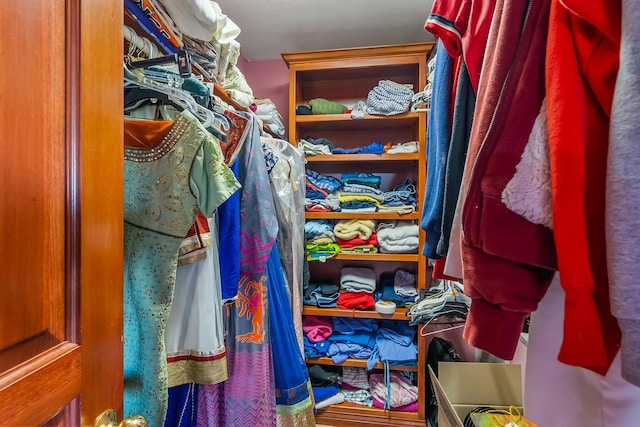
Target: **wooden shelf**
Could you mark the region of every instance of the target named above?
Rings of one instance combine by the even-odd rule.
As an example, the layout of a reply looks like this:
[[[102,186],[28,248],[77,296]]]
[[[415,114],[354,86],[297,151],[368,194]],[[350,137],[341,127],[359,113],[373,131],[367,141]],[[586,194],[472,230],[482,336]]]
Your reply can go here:
[[[306,156],[305,159],[308,163],[329,163],[333,162],[337,163],[344,162],[360,162],[383,161],[419,161],[419,153],[409,153],[389,154],[385,153],[380,155],[372,154],[336,154],[326,155]]]
[[[306,363],[311,364],[331,365],[336,366],[343,366],[356,367],[367,368],[367,359],[356,359],[350,358],[343,362],[338,364],[334,363],[330,357],[326,357],[314,358],[306,358]],[[417,366],[390,366],[390,370],[404,371],[408,371],[417,372],[418,370]],[[384,369],[384,364],[381,362],[377,362],[374,367],[374,369]]]
[[[352,119],[350,114],[334,114],[312,115],[297,115],[295,118],[298,128],[305,131],[341,130],[372,129],[395,128],[409,127],[416,126],[422,113],[415,113],[410,112],[391,116],[365,115],[364,119]]]
[[[393,212],[364,212],[360,213],[350,212],[305,212],[305,219],[350,219],[354,218],[365,219],[379,219],[402,220],[420,220],[420,215],[416,212],[405,214],[400,214]]]
[[[418,412],[391,411],[380,408],[367,406],[349,402],[343,402],[345,403],[335,404],[325,408],[319,409],[318,412],[321,415],[327,412],[332,412],[339,413],[345,411],[352,413],[355,411],[360,411],[369,415],[386,418],[414,419],[418,419]]]
[[[374,262],[387,261],[414,262],[418,262],[421,256],[417,254],[383,254],[379,253],[375,254],[353,254],[341,253],[330,259],[331,259]]]
[[[324,316],[338,317],[355,318],[391,319],[394,320],[403,320],[407,321],[411,319],[406,314],[407,309],[404,307],[397,308],[393,314],[381,314],[374,310],[358,310],[334,308],[325,308],[305,305],[303,308],[303,315]]]

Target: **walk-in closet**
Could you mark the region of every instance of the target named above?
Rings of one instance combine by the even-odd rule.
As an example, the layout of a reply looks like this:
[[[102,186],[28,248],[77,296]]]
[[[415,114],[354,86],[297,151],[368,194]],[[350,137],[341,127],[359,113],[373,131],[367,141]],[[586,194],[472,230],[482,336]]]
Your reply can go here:
[[[516,0],[290,1],[241,2],[224,0],[32,0],[0,3],[2,73],[0,79],[0,134],[4,142],[0,171],[0,262],[4,279],[0,291],[0,420],[1,426],[294,427],[605,427],[638,425],[640,409],[640,255],[640,35],[640,6],[633,1]]]

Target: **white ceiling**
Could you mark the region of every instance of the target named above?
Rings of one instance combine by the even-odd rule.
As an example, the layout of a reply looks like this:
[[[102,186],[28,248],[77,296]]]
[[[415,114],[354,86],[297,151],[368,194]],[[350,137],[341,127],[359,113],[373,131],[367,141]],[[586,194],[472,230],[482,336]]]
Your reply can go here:
[[[411,43],[429,41],[433,41],[433,37],[424,30],[424,24],[434,0],[265,0],[259,1],[217,0],[223,12],[241,28],[241,33],[237,40],[241,43],[241,54],[249,61],[263,60],[280,58],[280,53],[288,52]]]

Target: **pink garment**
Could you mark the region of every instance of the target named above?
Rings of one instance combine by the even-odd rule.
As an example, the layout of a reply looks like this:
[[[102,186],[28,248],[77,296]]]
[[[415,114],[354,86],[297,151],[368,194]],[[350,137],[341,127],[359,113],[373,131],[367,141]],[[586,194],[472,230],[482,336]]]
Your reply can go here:
[[[390,377],[390,386],[391,390],[390,395],[390,404],[391,408],[396,408],[408,405],[417,401],[418,395],[418,391],[417,386],[413,385],[403,376],[395,372],[391,372]],[[382,373],[374,373],[369,376],[370,390],[373,397],[382,402],[387,402],[387,394],[388,388],[384,381],[384,377]]]
[[[344,390],[351,391],[356,391],[363,390],[360,388],[351,386],[351,385],[344,383],[343,382],[341,386]]]
[[[303,330],[304,332],[312,343],[322,341],[328,338],[332,334],[332,329],[331,318],[327,317],[306,316],[303,320]]]
[[[418,411],[418,405],[417,401],[403,406],[398,407],[394,407],[390,408],[390,410],[395,411],[416,412]],[[373,401],[373,405],[376,407],[380,408],[384,408],[384,403],[374,398]]]

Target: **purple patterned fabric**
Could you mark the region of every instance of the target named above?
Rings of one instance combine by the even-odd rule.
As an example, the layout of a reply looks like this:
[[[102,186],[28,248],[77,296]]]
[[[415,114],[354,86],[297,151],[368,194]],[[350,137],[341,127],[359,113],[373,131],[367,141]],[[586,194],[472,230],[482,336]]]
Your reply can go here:
[[[198,425],[224,427],[268,427],[276,425],[276,409],[273,373],[270,357],[267,303],[268,299],[265,268],[278,232],[278,225],[258,128],[255,119],[251,117],[251,130],[238,156],[239,172],[238,180],[242,183],[240,206],[240,267],[241,275],[236,303],[230,307],[227,322],[227,354],[229,379],[223,383],[215,385],[204,385],[199,388],[198,405]]]

